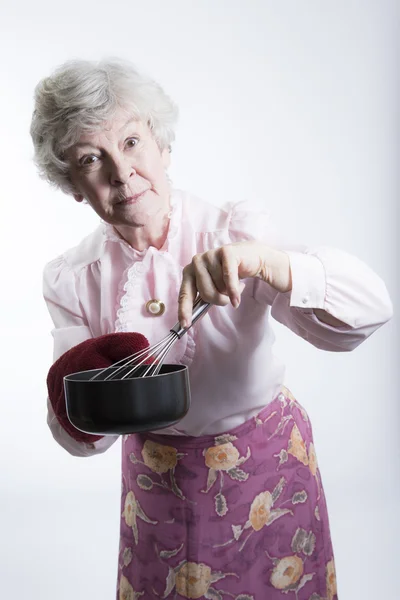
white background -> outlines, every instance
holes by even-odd
[[[297,241],[338,246],[361,257],[384,278],[396,308],[399,146],[399,84],[400,6],[392,0],[316,0],[277,2],[242,0],[91,2],[72,0],[63,3],[40,0],[3,5],[0,16],[1,72],[0,116],[1,206],[1,327],[0,578],[0,598],[79,600],[89,598],[111,600],[115,593],[119,525],[120,449],[117,443],[105,455],[87,459],[72,458],[53,441],[45,423],[46,376],[52,357],[51,323],[40,292],[43,264],[84,237],[99,222],[90,209],[51,189],[34,171],[29,130],[34,85],[63,61],[72,58],[96,59],[111,55],[127,58],[157,79],[180,106],[181,115],[170,173],[174,184],[221,205],[230,200],[250,199],[271,210],[278,222]],[[341,600],[394,600],[398,598],[399,504],[399,415],[397,325],[396,317],[353,353],[343,355],[320,352],[276,324],[277,353],[287,361],[287,382],[310,414],[329,507]]]

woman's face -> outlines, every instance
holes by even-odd
[[[67,150],[66,157],[70,164],[70,177],[76,191],[74,197],[79,202],[85,199],[104,221],[115,226],[152,227],[153,223],[158,222],[157,216],[162,218],[169,212],[169,200],[170,190],[166,173],[166,169],[169,164],[169,150],[161,151],[154,139],[148,126],[140,121],[132,119],[127,110],[120,108],[115,114],[114,118],[99,131],[92,133],[83,133],[76,144]]]

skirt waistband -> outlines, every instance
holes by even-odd
[[[305,420],[309,420],[307,414],[304,408],[300,405],[287,387],[282,386],[277,396],[269,403],[255,416],[238,426],[228,431],[213,435],[209,435],[196,437],[192,436],[185,436],[161,435],[151,432],[132,434],[137,437],[138,436],[143,440],[149,439],[160,444],[183,448],[206,448],[217,443],[219,438],[221,439],[220,443],[224,443],[231,436],[238,439],[247,435],[260,424],[260,421],[265,422],[278,408],[281,402],[285,402],[289,401],[291,405],[295,405],[303,414]]]

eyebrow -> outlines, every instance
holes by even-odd
[[[120,128],[119,132],[121,132],[125,130],[128,126],[132,124],[132,123],[139,122],[137,118],[133,117],[132,117]],[[75,144],[74,143],[73,148],[91,147],[93,148],[96,147],[89,142],[79,142]]]
[[[120,132],[124,130],[128,126],[132,124],[133,123],[138,123],[139,121],[140,120],[134,117],[132,117],[121,127]]]

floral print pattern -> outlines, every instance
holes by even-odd
[[[124,509],[122,516],[125,520],[126,525],[132,528],[135,544],[137,545],[139,541],[139,536],[137,524],[137,517],[148,523],[155,525],[157,524],[157,521],[153,521],[146,516],[137,500],[136,499],[134,493],[131,491],[126,495]]]
[[[142,450],[142,454],[145,465],[149,467],[154,472],[160,474],[168,472],[170,469],[174,469],[177,464],[177,452],[175,448],[169,446],[165,446],[151,441],[152,440],[146,440]]]
[[[196,599],[200,598],[206,594],[211,584],[211,578],[212,572],[210,566],[200,563],[186,562],[177,573],[175,583],[177,592],[185,598]]]
[[[139,460],[134,452],[129,452],[129,459],[134,464],[140,464],[146,467],[152,472],[160,476],[160,481],[155,481],[147,473],[141,473],[137,475],[137,485],[143,490],[150,491],[155,485],[169,490],[179,498],[185,500],[184,496],[176,481],[175,474],[175,469],[179,460],[186,455],[178,453],[176,449],[170,446],[157,443],[147,439],[144,444],[141,453],[143,461]],[[169,473],[169,482],[164,479],[163,475]],[[124,437],[125,446],[131,436]]]
[[[218,590],[213,584],[228,577],[238,577],[237,573],[226,573],[219,571],[213,571],[210,565],[203,563],[199,563],[183,560],[174,568],[169,567],[163,598],[167,598],[175,590],[181,597],[191,599],[206,598],[210,600],[221,599],[223,596],[228,595],[236,600],[254,600],[254,598],[245,594],[240,594],[236,596],[218,586]],[[164,559],[170,559],[180,554],[184,545],[182,544],[179,548],[171,551],[161,551],[158,555],[161,562]]]
[[[122,510],[117,600],[159,599],[166,600],[198,599],[217,600],[284,600],[337,600],[337,584],[326,505],[308,415],[285,387],[277,398],[250,421],[224,434],[199,438],[165,436],[153,434],[137,434],[125,437],[123,445]]]
[[[119,587],[119,600],[138,600],[142,595],[143,597],[144,592],[136,593],[126,577],[122,575],[120,580]]]
[[[256,496],[251,505],[250,509],[249,520],[252,526],[255,531],[259,531],[268,523],[271,513],[271,509],[273,505],[273,501],[271,493],[268,491],[260,493]]]
[[[214,496],[215,504],[215,511],[218,516],[224,517],[229,510],[226,499],[222,491],[224,483],[224,472],[233,480],[241,482],[247,481],[249,474],[238,467],[245,463],[251,455],[250,448],[247,448],[247,452],[245,456],[241,457],[236,447],[231,443],[238,438],[228,434],[215,438],[215,446],[206,448],[203,452],[205,459],[205,465],[209,468],[206,489],[201,491],[208,493],[213,486],[219,475],[220,483],[220,488],[218,493]]]
[[[287,453],[293,456],[304,465],[308,465],[309,461],[308,457],[305,443],[297,426],[295,422],[292,428],[288,445]]]
[[[293,514],[292,510],[279,508],[273,509],[274,504],[279,498],[286,484],[285,478],[281,478],[272,492],[266,491],[259,494],[254,498],[250,507],[250,512],[247,520],[244,526],[236,525],[232,526],[233,537],[229,541],[222,544],[218,544],[214,547],[222,547],[240,539],[245,530],[250,530],[250,532],[241,544],[239,548],[240,553],[254,532],[260,531],[263,527],[271,525],[273,522],[287,514]]]
[[[315,451],[314,444],[310,442],[308,456],[308,461],[309,467],[311,472],[314,477],[316,476],[318,467],[316,454]]]
[[[304,565],[302,559],[294,555],[285,557],[277,561],[277,563],[272,573],[270,580],[273,587],[280,590],[287,591],[300,580],[304,570]]]
[[[204,454],[206,466],[217,471],[228,471],[235,467],[239,459],[239,452],[230,441],[226,443],[218,445],[207,449]]]
[[[327,588],[328,600],[333,600],[337,594],[337,590],[336,577],[334,559],[331,559],[326,566],[326,584]]]

